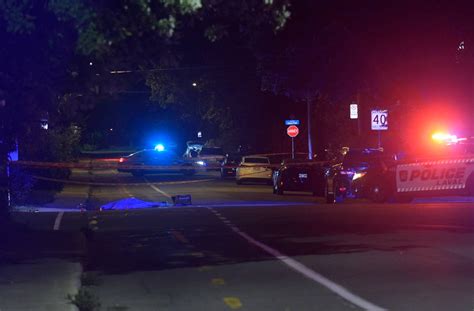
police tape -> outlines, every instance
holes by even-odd
[[[113,169],[116,170],[137,170],[160,171],[168,171],[173,170],[177,171],[196,170],[204,170],[221,168],[221,166],[205,166],[193,165],[192,163],[188,163],[181,165],[130,165],[115,163],[103,162],[105,163],[97,162],[82,163],[80,162],[49,162],[27,161],[17,161],[15,162],[11,162],[11,165],[21,167],[38,168],[36,169],[45,168],[74,169],[95,170]]]
[[[117,162],[53,162],[27,161],[16,161],[9,163],[13,166],[33,168],[39,169],[44,168],[73,169],[96,170],[101,170],[112,169],[126,172],[135,170],[156,171],[202,171],[226,169],[235,169],[243,167],[268,168],[275,169],[280,168],[282,164],[261,164],[257,163],[245,164],[236,164],[228,165],[209,163],[202,165],[195,163],[186,162],[182,164],[178,165],[130,165]],[[320,166],[325,165],[329,162],[323,161],[300,161],[296,162],[285,163],[286,166]]]
[[[210,179],[212,178],[204,179],[186,180],[178,181],[156,182],[149,182],[145,181],[141,182],[128,183],[114,182],[116,183],[108,182],[94,182],[73,180],[59,179],[52,178],[40,176],[32,176],[34,179],[47,181],[66,184],[80,185],[91,186],[102,186],[106,187],[123,186],[128,186],[157,185],[174,185],[195,183],[204,182],[208,182],[216,180],[216,178]]]

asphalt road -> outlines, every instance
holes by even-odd
[[[110,201],[133,197],[148,201],[171,202],[170,197],[177,194],[192,194],[194,206],[159,208],[144,210],[32,213],[17,213],[16,220],[38,230],[53,231],[58,235],[81,232],[82,238],[70,260],[79,260],[89,278],[88,287],[101,300],[102,310],[353,310],[361,309],[424,310],[474,310],[474,203],[460,203],[374,204],[356,201],[338,205],[323,205],[323,200],[304,193],[292,193],[282,196],[274,195],[268,185],[236,185],[233,180],[219,180],[214,173],[200,174],[189,179],[178,175],[135,177],[110,171],[88,173],[77,171],[73,177],[79,183],[66,186],[62,200],[77,200],[83,194],[91,206],[98,207]],[[82,182],[93,184],[86,189]]]

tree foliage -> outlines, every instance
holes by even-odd
[[[51,0],[47,1],[23,0],[0,0],[0,35],[2,39],[0,77],[0,92],[7,103],[7,108],[9,132],[16,136],[36,132],[28,130],[36,126],[35,121],[47,114],[54,124],[65,127],[93,104],[136,83],[136,79],[144,81],[152,88],[152,98],[162,107],[177,104],[179,108],[190,104],[189,98],[195,95],[196,89],[187,93],[182,91],[182,78],[176,78],[172,72],[158,71],[163,68],[177,69],[185,66],[207,65],[212,62],[205,57],[209,47],[224,40],[249,47],[263,36],[282,30],[290,16],[290,0],[253,0],[237,1],[215,0],[139,0],[133,1]],[[228,111],[215,99],[223,94],[197,92],[199,99],[191,101],[201,120],[225,120],[221,125],[230,124],[226,118]],[[111,70],[135,73],[118,78],[110,75]],[[202,75],[198,77],[201,81],[210,78]],[[198,51],[194,56],[189,48],[196,44],[192,51]]]

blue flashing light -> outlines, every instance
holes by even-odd
[[[165,150],[165,148],[163,144],[157,144],[154,149],[159,152],[161,152]]]

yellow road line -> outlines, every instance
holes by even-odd
[[[198,271],[202,272],[204,271],[208,271],[212,270],[212,267],[208,266],[202,266],[198,268]]]
[[[224,297],[223,300],[226,305],[230,308],[235,310],[240,308],[243,306],[240,300],[236,297]]]
[[[226,284],[224,279],[220,278],[213,278],[211,281],[212,285],[218,286],[222,286]]]
[[[195,257],[202,258],[205,256],[204,253],[200,252],[192,252],[191,255]]]

